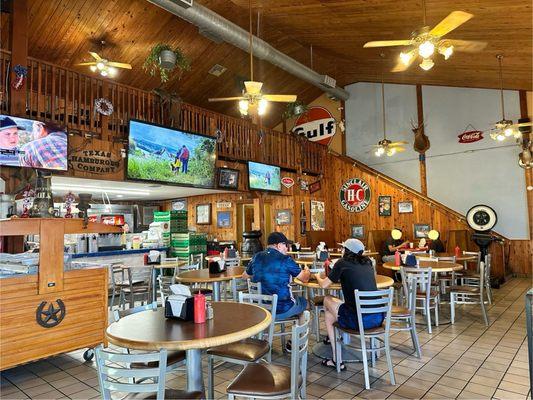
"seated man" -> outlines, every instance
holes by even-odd
[[[365,247],[361,240],[350,238],[343,243],[343,257],[334,264],[333,268],[327,277],[322,274],[316,274],[316,278],[321,288],[328,288],[331,284],[340,282],[345,301],[329,295],[324,297],[325,320],[328,336],[332,349],[333,358],[323,360],[322,365],[336,368],[336,363],[340,361],[340,370],[346,370],[342,360],[335,360],[334,335],[334,329],[333,324],[337,321],[342,328],[359,330],[357,316],[354,290],[369,291],[377,290],[374,268],[370,259],[363,255]],[[381,313],[376,314],[364,314],[363,323],[365,330],[381,326],[385,316]]]
[[[429,249],[435,251],[435,253],[441,253],[445,252],[445,248],[443,242],[441,241],[439,236],[440,236],[439,232],[435,230],[431,230],[428,234],[428,236],[430,240]]]
[[[391,232],[391,236],[383,243],[383,247],[381,253],[383,262],[390,262],[394,261],[394,255],[397,250],[406,246],[410,242],[401,240],[402,235],[402,231],[399,229],[393,229]]]
[[[243,274],[244,280],[249,278],[254,282],[261,282],[262,294],[272,295],[277,293],[278,297],[276,320],[282,320],[294,316],[301,315],[306,308],[307,304],[305,298],[298,296],[294,297],[291,292],[290,283],[292,278],[297,278],[304,282],[309,281],[310,273],[308,268],[302,270],[298,265],[287,253],[290,242],[283,233],[277,232],[273,232],[269,236],[267,241],[268,245],[267,249],[255,254]]]

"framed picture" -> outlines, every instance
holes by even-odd
[[[311,194],[320,190],[321,188],[321,182],[319,181],[315,181],[308,186],[310,194]]]
[[[391,205],[391,196],[379,196],[378,198],[379,212],[379,216],[391,216],[391,210],[392,212]]]
[[[231,222],[232,212],[230,211],[218,211],[217,214],[217,228],[231,228],[232,223]]]
[[[413,203],[410,201],[405,201],[401,202],[398,202],[398,211],[400,214],[403,213],[413,213]]]
[[[325,202],[313,200],[311,200],[311,229],[314,231],[325,231]]]
[[[159,206],[143,206],[142,209],[142,225],[147,226],[154,221],[154,212],[159,211]]]
[[[351,237],[354,238],[360,239],[364,239],[364,225],[351,225]]]
[[[279,225],[290,225],[291,223],[291,210],[289,209],[281,209],[276,211],[276,217],[275,215],[276,224]]]
[[[210,225],[211,223],[211,205],[210,203],[208,204],[198,204],[196,207],[196,224],[202,225]]]
[[[428,238],[428,234],[431,229],[429,224],[414,224],[414,238],[417,239]]]
[[[218,187],[237,190],[238,186],[239,170],[227,168],[219,168],[218,179]]]
[[[177,199],[173,201],[172,200],[171,206],[172,210],[177,211],[186,211],[187,209],[187,199],[185,198],[181,199]]]

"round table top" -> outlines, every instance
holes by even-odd
[[[106,335],[109,342],[122,347],[143,350],[156,350],[162,348],[176,350],[201,349],[231,343],[248,338],[262,331],[268,327],[271,321],[271,315],[267,310],[255,305],[232,302],[212,302],[214,317],[203,324],[196,324],[192,321],[181,321],[173,318],[165,319],[163,307],[129,315],[112,324],[107,328]],[[236,314],[240,318],[233,318]]]
[[[478,260],[476,255],[464,254],[459,255],[461,256],[456,257],[456,261],[474,261]],[[448,253],[435,253],[435,257],[454,257],[456,253],[450,252]]]
[[[408,247],[398,248],[399,253],[400,252],[404,252],[408,251],[413,252],[421,252],[426,251],[429,249],[426,247],[422,248],[414,247],[415,248]]]
[[[185,283],[201,283],[223,281],[227,281],[240,277],[243,273],[245,269],[242,267],[229,267],[224,272],[217,274],[210,274],[208,268],[201,269],[182,272],[176,278],[178,282]]]
[[[376,280],[377,288],[380,289],[388,288],[394,284],[394,280],[390,277],[383,275],[376,275]],[[298,285],[315,289],[320,289],[318,282],[314,280],[304,283],[298,279],[294,279],[294,282]],[[330,290],[341,290],[341,283],[333,283],[327,288]]]
[[[424,268],[431,267],[434,272],[450,272],[464,269],[463,268],[463,265],[457,263],[445,262],[421,261],[419,263],[419,267]],[[382,267],[396,271],[400,270],[400,266],[396,266],[394,262],[385,262]]]

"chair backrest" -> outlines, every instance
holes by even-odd
[[[474,256],[477,258],[473,261],[469,261],[471,262],[474,262],[476,266],[476,271],[479,272],[480,264],[481,260],[482,261],[481,257],[481,253],[480,251],[476,252],[470,251],[463,251],[463,255],[467,255]]]
[[[492,256],[491,254],[487,254],[485,257],[485,262],[484,269],[485,267],[484,274],[485,275],[481,275],[481,270],[480,272],[480,276],[485,276],[485,278],[487,285],[490,281],[491,273],[491,266]]]
[[[184,272],[201,269],[200,268],[200,264],[196,263],[197,264],[192,264],[181,266],[178,267],[178,273],[183,272]]]
[[[204,268],[204,254],[202,253],[198,253],[200,254],[191,254],[189,258],[190,265],[191,264],[198,264],[199,266],[199,268]]]
[[[291,348],[291,398],[295,399],[299,398],[298,394],[299,390],[298,384],[301,375],[302,381],[302,385],[306,385],[308,346],[310,313],[307,309],[303,314],[304,322],[300,325],[295,325],[292,327]]]
[[[122,282],[126,280],[126,270],[123,263],[114,263],[110,265],[110,267],[111,279],[113,287],[116,285],[117,281],[117,276],[119,282]]]
[[[432,278],[432,268],[430,267],[419,268],[415,267],[407,267],[401,266],[400,271],[402,278],[402,283],[404,291],[407,297],[409,293],[409,286],[413,280],[414,281],[418,291],[418,287],[419,289],[426,294],[426,298],[429,299],[430,295],[430,291]]]
[[[268,331],[268,336],[267,340],[271,347],[274,335],[275,323],[275,318],[277,310],[277,304],[278,298],[277,294],[271,295],[265,295],[239,292],[239,303],[248,303],[257,305],[268,310],[272,315],[271,322]]]
[[[156,310],[157,308],[157,302],[147,304],[124,310],[114,310],[113,313],[114,322],[116,322],[125,317],[129,315],[149,310]]]
[[[394,288],[390,287],[391,288],[373,291],[364,291],[354,290],[358,322],[359,328],[359,332],[364,335],[363,315],[368,314],[385,313],[385,334],[389,335],[391,312]]]
[[[440,262],[445,262],[456,263],[456,257],[454,256],[451,256],[447,257],[437,257],[437,261]]]
[[[167,257],[167,258],[162,259],[161,262],[162,265],[169,264],[174,264],[179,262],[181,260],[178,257],[170,258]]]
[[[229,259],[224,259],[225,266],[228,267],[239,267],[241,262],[240,259],[241,258],[227,258]]]
[[[156,400],[164,400],[165,396],[165,381],[167,358],[167,352],[165,348],[158,352],[126,354],[120,353],[116,353],[104,350],[102,345],[98,345],[95,350],[99,381],[102,398],[105,400],[111,400],[111,392],[134,393],[144,393],[157,392]],[[159,366],[152,368],[138,368],[132,369],[128,367],[133,363],[147,363],[150,362],[157,362]],[[118,381],[125,378],[131,383],[122,383]],[[145,383],[148,379],[152,379],[154,382]],[[136,378],[134,382],[132,378]],[[142,383],[138,383],[141,379]]]
[[[297,258],[302,258],[315,257],[316,255],[316,253],[314,252],[308,252],[300,251],[296,253]]]
[[[261,283],[262,282],[252,282],[252,280],[251,279],[247,279],[248,291],[248,293],[253,294],[262,294]]]

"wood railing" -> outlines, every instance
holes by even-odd
[[[220,158],[242,161],[249,160],[274,164],[286,169],[301,169],[306,172],[317,174],[322,173],[327,148],[298,137],[264,128],[260,128],[248,121],[227,116],[185,103],[179,103],[179,121],[172,120],[170,101],[163,101],[157,94],[107,80],[87,75],[56,65],[32,58],[28,58],[28,74],[26,84],[22,90],[26,90],[26,116],[37,120],[52,121],[65,126],[72,132],[89,133],[104,140],[119,141],[126,140],[129,120],[133,118],[153,123],[169,126],[173,122],[177,128],[210,135],[214,135],[218,128],[222,133],[221,140],[218,144],[218,154]],[[0,54],[0,71],[2,79],[0,86],[0,110],[6,113],[9,108],[8,88],[6,84],[6,77],[9,71],[10,53],[2,50]],[[104,116],[96,112],[94,104],[96,98],[106,98],[112,102],[114,110],[110,116]]]

